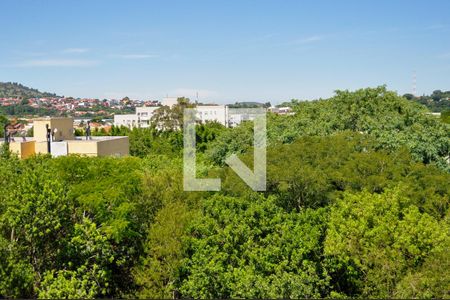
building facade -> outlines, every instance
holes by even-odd
[[[136,108],[137,122],[137,126],[139,127],[146,128],[150,126],[151,118],[152,118],[154,113],[159,107],[138,107]]]
[[[208,105],[198,105],[195,107],[196,111],[196,116],[199,122],[203,123],[212,122],[217,122],[227,127],[233,127],[238,125],[244,121],[250,121],[254,120],[255,116],[251,109],[241,108],[231,108],[227,105],[220,105],[210,104]],[[151,126],[151,119],[155,112],[159,107],[136,107],[136,114],[116,115],[114,117],[114,126],[125,126],[129,128],[139,127],[144,128]],[[164,98],[161,105],[172,107],[177,103],[177,98]],[[282,113],[286,113],[283,109]]]
[[[21,158],[26,158],[36,154],[50,154],[54,157],[73,154],[77,154],[87,156],[125,156],[129,155],[129,140],[127,136],[81,137],[75,137],[73,127],[73,118],[42,118],[33,120],[34,126],[34,137],[25,137],[12,139],[8,142],[10,151],[16,154]],[[0,143],[6,143],[3,139]]]
[[[115,114],[114,117],[114,125],[117,126],[124,126],[130,128],[138,127],[138,122],[139,120],[137,114]]]
[[[229,111],[228,106],[224,105],[200,105],[195,108],[196,110],[196,116],[198,120],[202,123],[213,122],[217,122],[225,126],[228,126],[228,118],[229,120],[228,111]]]

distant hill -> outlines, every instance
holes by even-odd
[[[58,97],[55,93],[41,92],[39,90],[27,87],[19,83],[7,82],[6,83],[0,82],[0,98],[19,98],[23,99],[34,98],[57,97]]]
[[[254,108],[265,107],[269,107],[271,106],[270,102],[263,103],[257,102],[237,102],[234,104],[230,104],[229,107],[232,108]]]
[[[446,111],[450,110],[450,91],[435,90],[431,95],[424,95],[419,97],[415,97],[415,96],[411,94],[406,94],[402,96],[408,99],[421,104],[427,107],[433,112],[439,112]]]

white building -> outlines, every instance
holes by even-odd
[[[139,126],[138,122],[139,120],[137,114],[127,114],[117,115],[118,114],[114,115],[114,125],[117,126],[124,126],[130,128],[138,127]]]
[[[228,126],[228,106],[224,105],[201,105],[196,107],[196,115],[199,121],[203,123],[210,122],[217,122],[225,126]]]
[[[202,123],[213,122],[217,122],[227,127],[234,127],[244,121],[253,121],[256,115],[249,109],[231,109],[226,105],[217,105],[212,104],[208,105],[199,105],[195,107],[197,120]],[[136,107],[136,114],[114,115],[114,126],[125,126],[129,128],[139,127],[146,128],[151,125],[151,120],[156,110],[160,107]],[[177,98],[164,98],[161,105],[172,107],[177,103]]]
[[[234,127],[245,121],[253,121],[258,115],[258,114],[254,109],[250,108],[230,108],[228,114],[228,126],[230,127]],[[264,110],[265,111],[264,107],[259,109],[256,109],[260,112],[259,113]]]
[[[136,114],[118,114],[114,115],[114,126],[124,126],[130,128],[138,127],[145,128],[150,127],[150,121],[154,113],[159,107],[136,107]]]
[[[161,104],[163,106],[169,106],[171,108],[178,103],[178,97],[166,97],[162,99]]]
[[[154,112],[160,107],[137,107],[136,110],[136,114],[138,118],[138,126],[141,127],[145,128],[150,126],[150,121],[153,116]]]

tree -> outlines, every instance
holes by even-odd
[[[190,103],[183,100],[171,111],[170,129],[113,127],[109,135],[129,135],[132,157],[89,157],[71,156],[54,158],[40,155],[22,160],[8,153],[0,158],[0,298],[162,298],[220,298],[338,297],[369,298],[448,298],[449,273],[448,258],[449,238],[450,176],[448,172],[448,125],[427,115],[429,111],[383,88],[341,91],[330,99],[308,102],[292,101],[295,116],[268,115],[267,191],[255,193],[228,167],[222,167],[227,156],[236,152],[248,167],[253,169],[253,123],[245,122],[234,128],[226,128],[216,123],[197,124],[196,128],[197,158],[197,177],[222,178],[221,192],[184,192],[183,187],[183,134],[180,128],[182,106]]]
[[[5,124],[6,126],[9,122],[8,118],[7,118],[4,116],[0,114],[0,137],[3,138],[4,136],[4,130]]]
[[[292,105],[295,115],[287,118],[274,118],[268,120],[268,132],[269,144],[275,141],[290,143],[298,137],[306,135],[329,135],[348,130],[375,137],[378,142],[378,148],[388,150],[395,150],[406,146],[411,152],[415,160],[427,163],[434,163],[447,170],[449,165],[445,161],[450,150],[450,129],[447,124],[443,124],[428,114],[426,109],[382,87],[362,89],[353,92],[347,91],[336,91],[336,95],[330,99],[307,102],[302,102]]]
[[[324,228],[325,210],[307,210],[302,214],[288,213],[276,206],[274,197],[266,198],[257,195],[237,198],[219,196],[213,197],[204,202],[203,216],[194,220],[188,228],[189,236],[184,263],[180,290],[182,298],[281,298],[320,297],[327,286],[328,277],[324,274],[319,262],[321,251],[320,243]]]
[[[150,229],[146,247],[146,256],[135,272],[136,283],[142,286],[138,294],[140,298],[172,298],[177,295],[176,290],[178,282],[180,268],[182,264],[183,254],[183,240],[186,235],[186,227],[189,222],[196,218],[195,212],[189,210],[185,203],[175,202],[177,203],[170,203],[159,211],[154,223]]]
[[[364,192],[355,194],[345,193],[343,197],[331,210],[325,242],[325,254],[329,263],[329,269],[334,279],[334,289],[351,297],[356,295],[372,298],[391,298],[395,296],[397,286],[407,273],[422,265],[433,252],[440,250],[448,239],[449,226],[444,221],[439,222],[428,214],[420,212],[410,199],[403,197],[401,188],[387,191],[381,195]],[[446,290],[447,286],[440,286],[441,291]]]
[[[450,292],[448,288],[450,285],[450,260],[448,259],[449,239],[447,239],[440,249],[433,251],[425,261],[422,266],[413,270],[409,271],[407,275],[397,284],[394,294],[394,298],[438,298],[445,299],[450,297]]]
[[[6,254],[6,266],[3,266],[6,277],[10,276],[9,285],[2,287],[0,294],[16,297],[29,298],[33,297],[31,286],[38,286],[38,281],[46,270],[56,267],[64,258],[64,253],[56,250],[65,248],[65,237],[71,229],[70,222],[70,205],[67,200],[66,193],[60,181],[51,178],[37,160],[36,162],[30,162],[33,168],[28,168],[21,175],[21,180],[17,181],[11,191],[5,190],[5,209],[0,217],[0,227],[1,231],[8,234],[9,239],[8,250]],[[23,272],[16,269],[17,267],[23,268]],[[30,271],[36,275],[30,276]],[[21,285],[16,285],[16,279]]]
[[[408,93],[406,94],[405,94],[402,96],[408,100],[411,100],[415,98],[416,97],[412,94]]]
[[[195,104],[191,103],[189,99],[183,97],[177,99],[177,103],[172,107],[167,106],[163,106],[157,109],[154,113],[151,119],[152,125],[159,130],[166,131],[174,131],[182,129],[183,124],[184,112],[184,108],[191,108],[195,107]]]
[[[76,254],[68,260],[65,268],[57,271],[53,269],[46,272],[40,285],[38,293],[39,298],[96,298],[110,294],[111,270],[109,270],[109,264],[115,260],[113,247],[104,232],[98,229],[96,224],[87,218],[83,218],[82,223],[75,225],[73,236],[68,246],[70,253]]]
[[[224,165],[226,159],[229,155],[233,154],[240,154],[244,153],[250,149],[252,145],[253,141],[253,123],[249,122],[245,122],[239,126],[235,128],[228,128],[223,131],[217,138],[212,141],[206,150],[206,156],[214,163],[218,165]]]
[[[407,99],[415,102],[425,106],[432,112],[441,112],[450,109],[450,91],[446,91],[444,92],[440,90],[436,90],[430,95],[424,95],[419,97],[415,97],[410,94],[406,94],[403,96]]]
[[[442,122],[449,124],[450,124],[450,108],[449,110],[443,111],[441,113],[441,118]]]

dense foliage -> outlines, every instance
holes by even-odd
[[[222,192],[184,192],[182,176],[182,133],[175,130],[113,128],[112,135],[130,135],[132,158],[93,158],[73,156],[54,158],[41,156],[19,161],[15,156],[0,155],[0,297],[74,298],[117,297],[161,298],[308,298],[332,297],[385,298],[450,298],[449,220],[450,174],[448,170],[449,126],[430,116],[420,107],[382,87],[353,92],[341,91],[332,99],[294,105],[295,116],[268,115],[267,192],[253,192],[223,161],[228,154],[235,152],[251,167],[252,158],[252,122],[233,128],[224,128],[215,123],[196,126],[198,177],[221,177]]]
[[[19,105],[1,106],[0,107],[0,114],[10,116],[20,116],[18,117],[25,116],[53,116],[62,115],[56,110],[51,108],[45,107],[36,108],[28,105],[29,104],[17,104]]]
[[[419,103],[428,107],[430,111],[435,112],[441,112],[445,110],[450,110],[450,91],[435,90],[431,95],[425,95],[417,97],[411,94],[407,94],[403,95],[409,100]]]
[[[429,115],[424,107],[408,101],[383,87],[373,89],[363,89],[355,92],[343,91],[337,91],[336,96],[330,99],[305,102],[293,101],[291,105],[296,114],[292,116],[286,116],[270,115],[268,122],[268,138],[271,145],[278,143],[290,143],[302,136],[327,136],[346,131],[356,132],[375,138],[376,148],[391,151],[405,147],[409,149],[415,160],[427,163],[434,163],[448,170],[448,158],[450,151],[450,133],[449,126],[438,121],[433,116]],[[217,163],[223,163],[225,158],[228,154],[238,152],[243,154],[252,144],[252,127],[250,123],[228,132],[219,137],[208,153],[212,160]]]
[[[450,108],[449,110],[443,111],[441,114],[441,118],[442,122],[449,124],[450,124]]]
[[[262,103],[260,102],[235,102],[234,104],[230,104],[229,107],[232,108],[253,108],[264,107],[266,108],[271,107],[271,103],[269,102]]]

